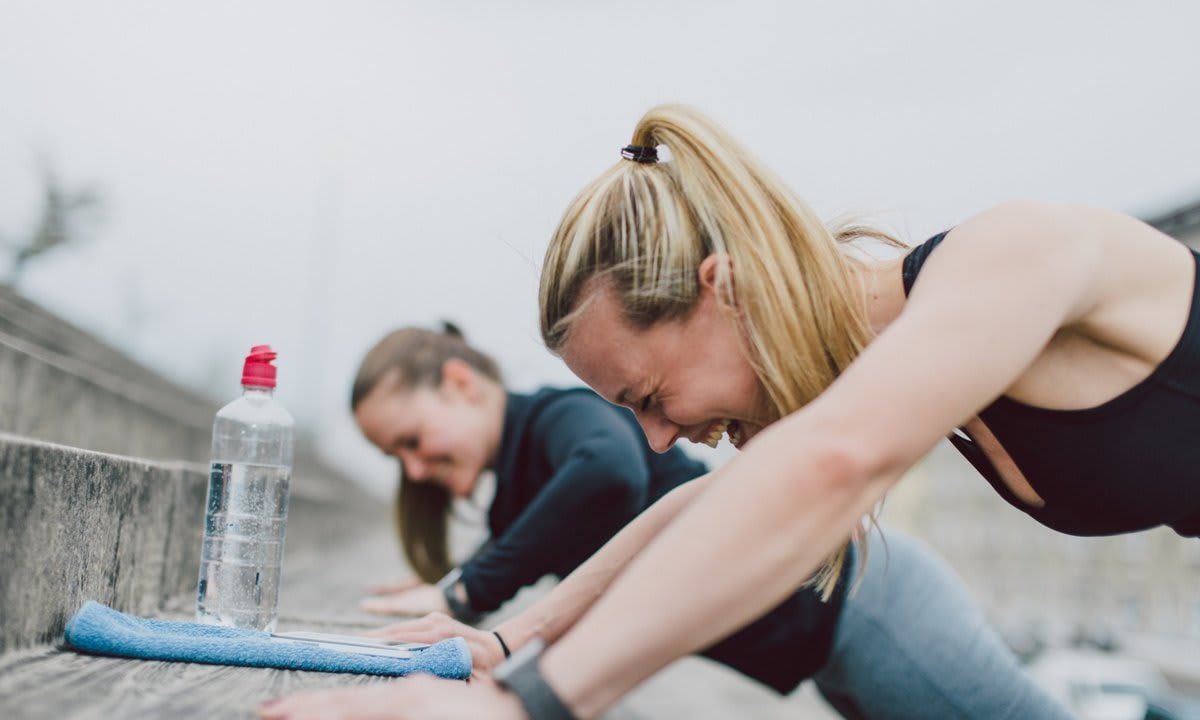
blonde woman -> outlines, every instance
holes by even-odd
[[[829,589],[845,571],[842,558],[853,529],[908,468],[948,436],[1008,501],[1049,527],[1076,534],[1111,534],[1167,525],[1186,537],[1200,535],[1200,443],[1200,317],[1196,254],[1131,217],[1092,208],[1015,201],[978,214],[893,262],[861,262],[838,244],[855,233],[830,230],[776,178],[717,126],[691,108],[654,108],[639,123],[623,159],[582,192],[567,211],[546,255],[540,294],[543,338],[599,395],[633,409],[655,449],[721,429],[746,451],[711,476],[710,482],[654,525],[633,523],[578,572],[620,544],[633,557],[571,628],[531,627],[527,652],[496,670],[506,687],[465,697],[441,682],[412,684],[402,694],[405,702],[492,708],[513,717],[593,717],[670,660],[733,631],[805,581]]]

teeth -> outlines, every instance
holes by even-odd
[[[729,419],[725,419],[715,426],[704,441],[710,448],[716,448],[721,438],[726,431],[731,421]]]

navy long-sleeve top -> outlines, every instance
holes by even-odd
[[[481,612],[493,611],[523,588],[548,574],[565,577],[643,510],[676,487],[707,472],[705,465],[676,448],[660,455],[651,450],[632,412],[612,405],[587,389],[542,389],[531,395],[508,393],[501,441],[495,465],[497,488],[488,517],[492,543],[461,566],[462,578],[472,608]],[[844,581],[827,603],[821,601],[813,589],[801,589],[763,617],[702,652],[706,655],[785,694],[824,665],[832,646],[833,634],[845,597]]]

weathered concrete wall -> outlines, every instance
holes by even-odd
[[[69,616],[85,599],[95,599],[123,610],[146,615],[157,610],[169,598],[195,587],[207,476],[198,466],[157,464],[0,435],[0,651],[58,640]]]
[[[218,404],[176,385],[0,285],[0,431],[96,451],[154,459],[208,463],[212,423]],[[359,504],[372,501],[361,488],[322,461],[314,449],[314,439],[299,428],[296,439],[296,484],[305,488],[305,495]],[[231,379],[231,397],[236,390],[235,378]]]
[[[207,461],[213,410],[159,391],[154,391],[92,367],[74,358],[60,355],[20,339],[0,333],[0,431],[101,451],[151,458]]]
[[[206,467],[197,464],[158,463],[40,442],[0,433],[0,652],[58,640],[69,617],[86,599],[93,599],[130,613],[151,616],[168,604],[176,608],[190,606],[196,586],[207,485]],[[319,576],[327,569],[324,562],[329,550],[348,542],[361,530],[378,528],[388,522],[386,508],[358,493],[310,477],[305,484],[293,483],[288,517],[284,571]],[[380,575],[392,575],[391,569],[380,569]]]
[[[0,332],[0,431],[100,452],[171,461],[181,460],[208,464],[212,421],[217,407],[198,405],[186,395],[180,398],[161,390],[150,390],[130,382]],[[365,491],[324,463],[313,449],[313,437],[300,431],[296,438],[296,482],[307,496],[345,503],[371,502]]]
[[[207,406],[212,404],[209,399],[185,389],[87,332],[22,296],[10,287],[0,283],[0,332],[23,340],[61,356],[72,357],[116,377],[135,382],[142,388],[163,392],[196,405]]]
[[[108,346],[6,289],[0,288],[0,651],[59,639],[67,617],[86,599],[94,599],[136,614],[154,614],[168,604],[187,605],[196,585],[212,420],[216,404],[178,387]],[[301,432],[296,439],[297,453],[288,526],[287,555],[297,557],[338,545],[358,517],[381,521],[379,504],[352,482],[324,464],[313,451],[313,441]]]

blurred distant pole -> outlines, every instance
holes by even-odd
[[[317,180],[311,241],[303,332],[304,358],[300,368],[304,376],[301,386],[308,389],[304,399],[297,409],[312,423],[318,423],[323,413],[324,390],[330,379],[325,376],[325,345],[329,342],[330,310],[336,261],[337,237],[342,189],[340,176],[327,166],[323,166]]]
[[[43,183],[43,193],[42,208],[34,229],[23,239],[11,240],[1,243],[13,253],[8,282],[15,286],[29,262],[59,247],[79,244],[81,240],[81,221],[102,207],[101,195],[93,187],[69,190],[63,186],[48,162],[44,162],[42,167]]]

